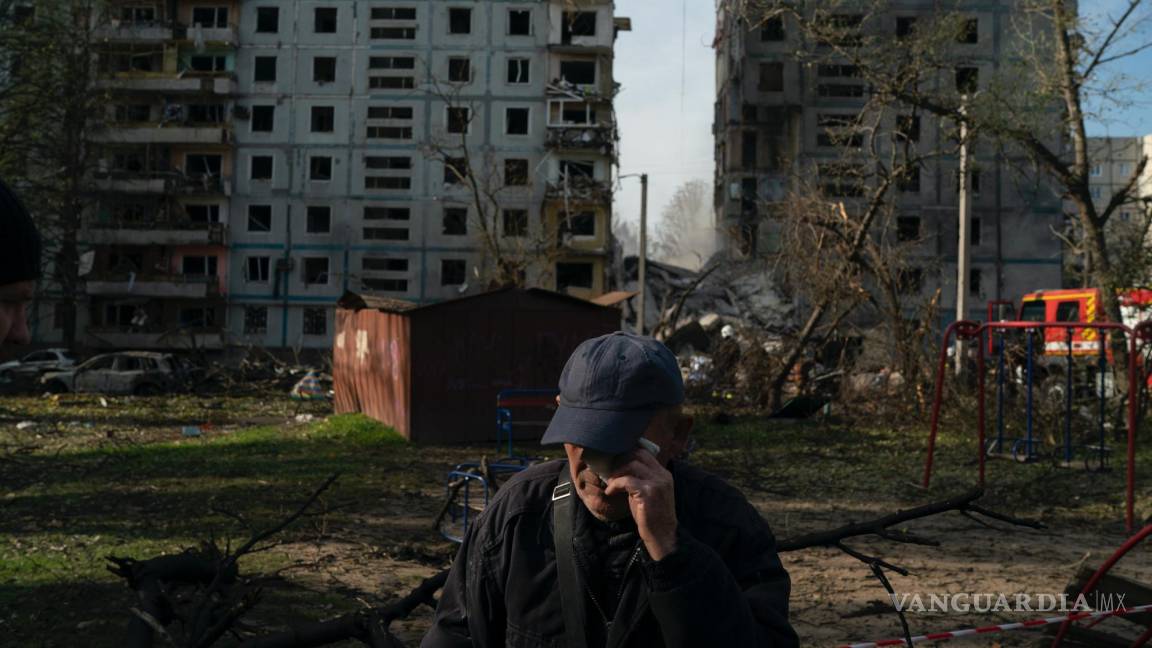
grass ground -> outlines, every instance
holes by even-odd
[[[0,398],[0,635],[7,646],[117,646],[134,598],[123,583],[104,569],[104,555],[144,558],[179,551],[209,538],[235,543],[282,518],[333,471],[342,474],[317,511],[281,535],[282,546],[243,559],[243,573],[279,573],[254,619],[273,627],[292,620],[325,618],[399,595],[448,563],[455,548],[430,527],[442,500],[444,471],[453,464],[494,452],[491,447],[412,447],[375,423],[354,416],[297,423],[288,401],[220,398],[109,398],[66,396],[59,398]],[[935,481],[927,492],[914,486],[923,471],[925,424],[848,426],[837,422],[786,424],[750,417],[721,424],[703,410],[698,415],[699,449],[692,459],[742,487],[782,538],[957,494],[973,485],[976,455],[972,428],[957,411],[941,436]],[[1096,473],[1058,468],[1047,462],[1028,465],[992,461],[985,505],[1003,512],[1040,519],[1056,530],[1074,531],[1104,548],[1122,540],[1123,470]],[[800,551],[785,557],[795,584],[793,603],[799,632],[815,646],[829,637],[864,639],[866,631],[893,635],[894,621],[860,625],[823,591],[849,580],[860,585],[843,599],[860,603],[883,596],[862,565],[818,551]],[[1067,558],[1079,545],[1045,558],[1043,548],[1054,536],[952,528],[930,527],[945,536],[937,560],[958,556],[991,537],[1011,559],[1021,551],[1010,543],[1041,549],[1033,558],[1055,578],[1073,573]],[[1152,512],[1152,443],[1139,452],[1138,521]],[[933,558],[905,552],[905,545],[865,544],[889,560],[930,564]],[[429,622],[426,609],[398,627],[412,644]],[[184,437],[181,427],[200,426],[200,437]],[[980,549],[971,560],[998,554]]]

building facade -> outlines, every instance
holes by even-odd
[[[745,14],[746,0],[719,0],[718,6],[716,99],[714,124],[716,169],[715,184],[716,225],[733,256],[740,258],[773,253],[779,243],[772,216],[805,175],[823,180],[824,169],[835,169],[846,140],[835,132],[854,120],[869,100],[869,88],[852,67],[796,54],[814,46],[804,40],[789,18],[752,21]],[[1061,201],[1042,177],[1021,178],[1014,170],[1027,166],[1022,159],[1007,158],[987,143],[973,148],[968,318],[984,320],[984,303],[994,299],[1016,299],[1027,290],[1061,286],[1061,243],[1052,231],[1060,226]],[[913,180],[898,188],[897,237],[917,243],[910,256],[910,272],[918,277],[907,298],[924,300],[941,289],[940,311],[950,320],[955,314],[959,161],[957,155],[941,155],[927,161]],[[1000,70],[1011,48],[1013,3],[1009,0],[972,3],[964,38],[955,43],[957,84],[963,79],[977,89]],[[892,0],[890,12],[872,20],[871,28],[885,30],[895,40],[903,30],[938,11],[936,3]],[[949,130],[927,116],[890,115],[881,126],[895,132],[914,125],[914,145],[925,151],[942,149]],[[859,24],[860,15],[831,15],[843,25]]]
[[[112,97],[96,142],[107,152],[93,180],[99,198],[80,239],[90,250],[82,328],[86,345],[135,348],[330,347],[336,300],[347,290],[426,303],[485,291],[492,267],[506,257],[520,261],[526,283],[588,298],[604,292],[611,227],[611,185],[617,147],[612,54],[617,33],[631,27],[608,0],[467,1],[429,0],[113,0],[97,32],[103,75],[98,84]]]
[[[1152,158],[1152,135],[1127,137],[1089,137],[1089,149],[1092,165],[1089,171],[1089,192],[1098,211],[1105,209],[1114,195],[1124,189],[1136,171],[1141,159]],[[1114,211],[1105,230],[1110,244],[1116,245],[1122,250],[1133,248],[1133,242],[1142,240],[1144,249],[1152,249],[1152,232],[1147,228],[1152,217],[1152,165],[1146,165],[1136,181],[1131,200]],[[1079,285],[1084,281],[1085,257],[1073,250],[1066,258],[1065,269],[1068,275],[1066,282],[1070,285]],[[1152,268],[1148,268],[1141,278],[1138,272],[1132,272],[1131,280],[1142,285],[1152,281]],[[1070,223],[1069,240],[1076,240],[1078,228]],[[1076,206],[1067,202],[1065,212],[1074,218]],[[1139,263],[1148,255],[1138,255],[1127,260]]]

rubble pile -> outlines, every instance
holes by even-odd
[[[793,307],[774,289],[771,274],[762,262],[741,262],[712,260],[699,272],[651,261],[646,264],[646,320],[648,327],[667,340],[683,328],[697,322],[705,328],[718,332],[725,323],[739,329],[748,328],[771,334],[782,334],[793,325]],[[638,260],[634,255],[623,259],[623,290],[634,291],[638,289]],[[636,317],[629,305],[625,318],[634,324]]]

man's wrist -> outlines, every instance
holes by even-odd
[[[677,549],[678,545],[676,532],[674,531],[659,538],[649,539],[644,541],[645,548],[650,558],[655,561],[659,561],[674,553]]]

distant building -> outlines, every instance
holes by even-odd
[[[495,236],[515,251],[526,248],[524,241],[552,238],[526,275],[527,284],[588,297],[604,292],[611,225],[611,179],[617,151],[613,72],[615,35],[631,28],[609,0],[548,1],[214,0],[112,0],[98,30],[101,85],[113,94],[97,142],[108,152],[93,180],[96,197],[81,238],[92,263],[81,308],[81,338],[87,345],[137,348],[330,347],[336,299],[347,290],[427,304],[483,290],[476,271],[490,261],[481,242],[473,196],[437,153],[465,132],[474,174],[487,182],[496,207]],[[58,339],[60,332],[40,326],[39,339]]]
[[[867,100],[868,90],[851,65],[803,63],[795,53],[805,46],[790,20],[778,19],[750,25],[742,14],[747,0],[719,0],[716,45],[717,67],[715,117],[715,210],[717,227],[733,257],[748,258],[776,251],[779,230],[773,227],[772,211],[793,187],[801,170],[822,170],[841,157],[841,145],[827,132],[857,115]],[[974,150],[968,318],[983,319],[986,300],[1013,299],[1032,289],[1061,286],[1061,242],[1051,231],[1061,223],[1061,202],[1046,180],[1023,182],[1013,170],[1022,159],[1006,159],[987,145]],[[946,157],[931,161],[914,180],[899,188],[898,238],[923,241],[910,260],[921,281],[912,282],[909,298],[925,297],[942,288],[941,314],[947,319],[954,317],[958,199],[958,159]],[[978,85],[1001,66],[1015,36],[1007,17],[1016,5],[1010,0],[995,0],[972,5],[970,37],[957,44],[957,71]],[[894,2],[881,25],[894,37],[918,16],[929,16],[939,9],[934,2]],[[919,146],[933,147],[947,134],[929,116],[918,116],[901,128],[914,128]],[[859,16],[844,15],[844,25]]]
[[[1093,164],[1089,171],[1089,189],[1093,202],[1098,210],[1103,210],[1115,194],[1122,189],[1131,178],[1141,158],[1145,157],[1152,158],[1152,135],[1130,137],[1089,137],[1090,160]],[[1124,237],[1139,236],[1148,217],[1147,210],[1152,209],[1152,164],[1148,164],[1136,182],[1134,196],[1137,201],[1120,206],[1113,214],[1107,226],[1108,237]],[[1066,260],[1066,270],[1070,274],[1069,281],[1075,281],[1083,269],[1085,259],[1079,255],[1068,254]],[[1076,214],[1076,207],[1070,203],[1065,203],[1065,212],[1070,215]],[[1144,282],[1152,281],[1152,273],[1145,277]],[[1152,238],[1146,237],[1147,244],[1152,247]],[[1077,231],[1077,227],[1069,227],[1072,233]]]

